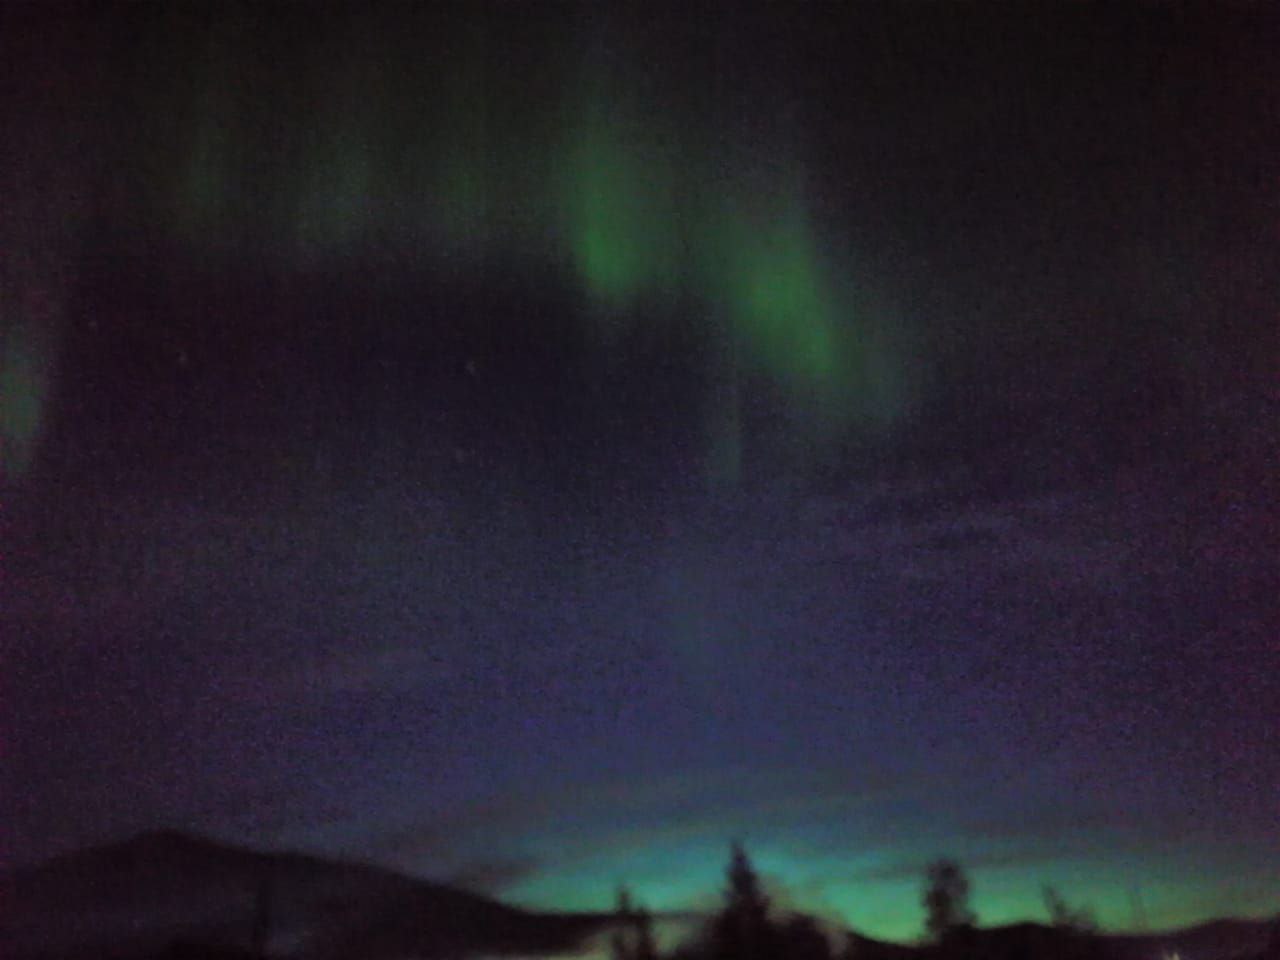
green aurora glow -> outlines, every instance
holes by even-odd
[[[766,131],[787,93],[750,98],[701,62],[657,81],[639,40],[608,53],[515,30],[519,40],[493,38],[483,22],[423,23],[402,30],[355,16],[312,25],[310,9],[261,31],[252,4],[210,13],[197,5],[167,8],[104,33],[106,73],[21,85],[29,103],[10,153],[23,159],[0,235],[24,256],[0,268],[0,465],[8,477],[34,476],[51,396],[57,396],[61,340],[76,300],[78,257],[94,256],[107,238],[122,259],[164,255],[315,277],[327,271],[395,269],[481,284],[501,262],[577,295],[577,336],[616,366],[630,362],[635,341],[659,326],[689,325],[699,335],[669,341],[704,346],[703,392],[687,415],[703,427],[702,465],[709,483],[735,486],[749,456],[776,441],[784,467],[802,470],[847,439],[896,424],[917,393],[909,375],[949,356],[906,356],[907,322],[876,300],[871,271],[860,271],[853,210],[827,210],[821,198],[848,195],[823,179],[835,174],[807,156],[805,125]],[[559,909],[602,908],[620,880],[653,908],[681,907],[718,889],[725,856],[722,819],[697,838],[636,837],[635,852],[603,849],[563,868],[564,836],[533,852],[553,869],[512,890],[514,897]],[[797,897],[877,935],[909,939],[920,931],[919,878],[891,872],[939,853],[938,845],[891,840],[862,859],[748,842],[764,875],[781,878]],[[1038,883],[1056,883],[1073,903],[1091,904],[1106,927],[1124,927],[1129,918],[1126,878],[1108,879],[1096,863],[1054,856],[982,866],[976,849],[947,849],[972,868],[976,908],[984,924],[1043,915]],[[1093,346],[1065,321],[1073,277],[1064,265],[1058,287],[983,268],[975,297],[1010,301],[955,327],[954,357],[978,356],[991,343],[1040,342],[1052,332],[1063,355],[1111,350],[1118,341],[1100,335]],[[906,64],[866,92],[867,139],[899,137],[895,159],[932,151],[946,163],[970,150],[974,122]],[[1094,234],[1056,219],[1078,205],[1111,229],[1127,218],[1138,249],[1147,250],[1142,209],[1121,202],[1144,165],[1132,162],[1124,179],[1080,180],[1060,205],[1026,202],[1035,231],[1010,214],[1008,247],[989,243],[976,258],[1051,234],[1076,248]],[[1152,855],[1140,866],[1152,924],[1168,927],[1212,915],[1203,876],[1231,876],[1237,864],[1178,863]],[[1192,300],[1195,273],[1174,257],[1143,269],[1163,279],[1162,307],[1143,302],[1158,284],[1118,274],[1095,282],[1125,287],[1135,306],[1177,326],[1180,300]],[[1000,149],[1053,170],[1058,142],[1007,140],[955,167],[980,183]],[[715,675],[714,621],[689,608],[675,622],[700,675]],[[1169,181],[1152,177],[1144,188],[1170,235],[1208,236],[1164,217]],[[908,208],[931,182],[909,171],[884,189]],[[1152,132],[1127,147],[1137,156],[1170,154]],[[975,344],[961,342],[982,323],[1010,327]],[[903,267],[904,285],[927,286],[917,259]],[[55,61],[43,44],[34,44],[24,70]],[[1133,116],[1157,123],[1143,86]],[[1211,351],[1181,343],[1188,369]],[[1082,201],[1112,191],[1117,212]],[[893,230],[868,229],[895,256]],[[1103,311],[1109,300],[1075,300],[1076,310]],[[1000,104],[984,87],[973,102]],[[878,171],[870,149],[858,162]],[[1117,132],[1103,122],[1096,143]]]
[[[292,222],[267,223],[264,235],[288,238],[286,257],[305,263],[361,256],[381,223],[408,209],[427,219],[416,232],[431,239],[415,256],[481,270],[492,256],[514,256],[554,271],[568,268],[583,295],[582,334],[610,349],[621,350],[635,323],[698,323],[723,343],[708,399],[708,471],[735,484],[742,450],[740,406],[755,376],[780,386],[793,405],[792,426],[818,440],[835,438],[873,405],[858,397],[857,316],[838,296],[795,169],[746,163],[750,145],[715,147],[729,136],[691,130],[676,110],[661,111],[634,94],[625,77],[588,71],[561,91],[561,106],[515,133],[500,130],[477,40],[448,72],[427,68],[409,73],[417,82],[397,101],[382,82],[353,70],[323,100],[338,107],[290,123],[302,125],[284,139],[306,145],[292,183],[270,183],[265,193],[294,195]],[[179,193],[169,204],[189,245],[227,244],[236,228],[232,186],[237,178],[236,160],[269,148],[247,132],[227,133],[237,117],[215,102],[196,118]],[[410,135],[393,151],[380,134],[404,122],[421,94],[420,122],[431,125],[429,136]],[[501,181],[519,167],[530,190],[512,191]],[[216,70],[203,87],[221,87]],[[678,302],[686,308],[678,318],[669,305]]]
[[[882,403],[865,390],[857,311],[835,294],[842,266],[820,240],[795,161],[759,160],[773,149],[716,124],[716,104],[663,103],[639,81],[644,72],[626,55],[583,60],[580,69],[559,71],[555,95],[519,116],[497,79],[483,29],[470,27],[444,57],[425,56],[403,42],[395,55],[376,57],[377,36],[312,39],[296,57],[305,69],[283,70],[270,47],[235,20],[198,31],[190,62],[158,40],[154,52],[183,82],[121,93],[143,122],[127,126],[121,160],[147,182],[158,227],[194,253],[274,261],[280,270],[316,269],[377,255],[475,273],[504,258],[571,279],[581,292],[580,335],[621,357],[638,324],[693,324],[721,345],[707,374],[708,473],[735,484],[743,445],[741,406],[757,385],[775,384],[791,405],[790,428],[817,444],[835,439]],[[873,363],[892,365],[884,350]]]
[[[835,923],[898,942],[915,942],[923,933],[923,911],[920,901],[925,865],[937,850],[907,843],[893,850],[850,857],[834,850],[823,854],[807,847],[764,843],[747,845],[779,911],[797,905]],[[649,908],[660,911],[713,909],[718,905],[726,853],[724,842],[714,839],[721,831],[709,825],[700,835],[672,841],[660,838],[651,843],[635,841],[630,846],[520,883],[509,893],[513,901],[535,907],[574,910],[608,909],[607,894],[622,882]],[[1134,930],[1133,885],[1089,857],[1049,857],[1022,862],[1017,856],[1005,864],[969,866],[974,908],[983,927],[1045,919],[1042,885],[1051,884],[1075,904],[1089,907],[1104,930]],[[1208,915],[1204,887],[1198,880],[1179,880],[1188,864],[1162,863],[1162,879],[1142,883],[1146,922],[1167,930]],[[912,862],[913,850],[919,868],[905,869],[902,864]]]

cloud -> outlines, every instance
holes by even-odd
[[[379,859],[456,882],[459,877],[477,889],[492,892],[533,878],[554,853],[555,871],[611,869],[610,864],[630,862],[629,876],[650,869],[643,864],[666,851],[697,849],[716,859],[735,836],[751,842],[775,842],[817,822],[846,822],[854,806],[890,797],[909,781],[885,771],[854,778],[847,770],[726,767],[682,770],[665,775],[607,779],[580,786],[558,785],[540,790],[526,786],[448,812],[420,817],[377,835],[369,845]],[[528,855],[531,844],[542,856]]]
[[[445,876],[444,883],[477,893],[495,896],[502,894],[507,888],[537,873],[543,865],[535,858],[524,856],[510,856],[470,862]]]
[[[965,503],[961,489],[943,482],[933,486],[908,487],[895,496],[853,498],[841,508],[831,506],[826,517],[816,519],[798,561],[877,570],[884,577],[974,585],[986,582],[1031,583],[1031,592],[1040,599],[1047,584],[1060,594],[1064,588],[1113,593],[1123,588],[1138,567],[1134,563],[1130,538],[1112,534],[1119,520],[1098,507],[1095,500],[1080,493],[1011,497],[997,501]]]
[[[1062,806],[1044,805],[1032,810],[1024,810],[998,817],[972,820],[962,826],[966,834],[992,841],[1049,836],[1098,836],[1134,828],[1134,817],[1119,809],[1095,810],[1072,809]]]
[[[374,841],[376,848],[403,860],[418,856],[443,854],[465,847],[476,839],[520,835],[555,828],[557,822],[571,821],[580,840],[587,839],[581,832],[581,825],[633,823],[666,813],[677,814],[681,808],[690,809],[710,795],[731,795],[746,774],[742,771],[713,768],[672,772],[666,776],[604,779],[585,784],[557,784],[540,788],[526,784],[482,800],[470,802],[458,808],[421,818],[384,833]]]
[[[1083,848],[1064,844],[1047,843],[962,857],[953,857],[969,874],[990,870],[1015,869],[1052,863],[1072,854],[1083,852]],[[923,881],[929,867],[938,857],[914,858],[900,859],[851,873],[851,879],[873,882]],[[938,856],[946,856],[945,851]]]

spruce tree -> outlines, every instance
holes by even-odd
[[[734,842],[727,874],[728,883],[725,895],[725,906],[715,920],[712,940],[714,960],[773,960],[775,953],[775,936],[769,917],[769,901],[763,890],[758,877],[742,845]]]

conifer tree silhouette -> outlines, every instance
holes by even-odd
[[[777,936],[769,917],[769,901],[763,890],[758,877],[741,843],[735,842],[732,847],[731,858],[726,874],[728,882],[725,905],[714,921],[712,933],[712,954],[715,960],[775,960],[777,953]]]
[[[958,863],[948,859],[939,859],[928,866],[922,901],[926,914],[926,932],[929,938],[936,943],[942,943],[971,928],[976,920],[968,905],[970,889],[967,877]]]

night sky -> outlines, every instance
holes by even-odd
[[[237,842],[355,856],[541,908],[608,908],[620,881],[656,910],[714,904],[730,841],[742,837],[777,899],[894,939],[920,934],[923,865],[947,854],[967,867],[983,924],[1041,916],[1045,883],[1116,929],[1274,912],[1280,900],[1280,443],[1280,20],[1270,5],[1269,4],[513,5],[508,6],[7,5],[0,9],[0,427],[5,858],[18,863],[165,825]]]

